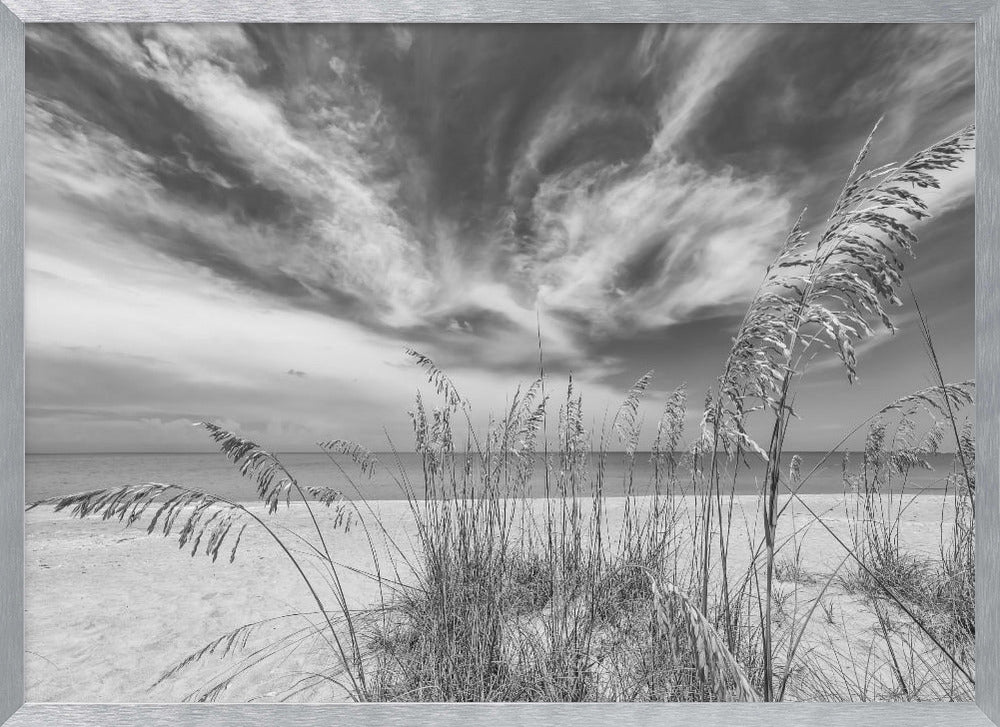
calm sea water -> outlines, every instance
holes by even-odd
[[[234,466],[219,453],[175,454],[145,454],[33,454],[26,457],[26,498],[28,502],[94,489],[152,481],[193,487],[241,501],[254,500],[254,484],[240,475]],[[403,472],[415,486],[419,497],[422,492],[420,455],[402,452],[397,463],[393,454],[380,455],[382,467],[371,481],[357,476],[351,463],[343,458],[343,465],[369,499],[403,499],[402,491],[392,475],[400,480]],[[302,453],[282,455],[282,461],[302,485],[328,486],[353,494],[352,487],[323,454]],[[841,471],[841,454],[830,456],[803,485],[801,491],[813,493],[841,493],[844,489]],[[933,470],[912,473],[906,488],[914,492],[921,489],[940,490],[952,465],[952,455],[939,455],[932,459]],[[605,493],[609,495],[623,494],[623,456],[612,453],[606,457]],[[649,454],[640,453],[635,456],[634,490],[638,494],[648,493],[652,476]],[[755,494],[764,473],[760,464],[740,473],[736,492],[743,494]],[[533,497],[544,494],[542,459],[540,454],[531,486]],[[802,473],[807,473],[822,460],[824,453],[802,452]],[[682,489],[688,489],[689,474],[682,471],[680,475]],[[860,462],[860,455],[851,456],[852,463]],[[784,460],[790,461],[794,453],[787,453]],[[596,459],[590,464],[596,472]]]

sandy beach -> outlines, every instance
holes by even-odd
[[[26,514],[26,696],[29,701],[90,702],[170,702],[183,700],[234,663],[213,657],[153,687],[164,670],[221,635],[244,624],[315,608],[299,576],[265,533],[248,529],[234,563],[228,562],[228,551],[216,562],[178,550],[176,539],[146,535],[143,527],[124,528],[120,523],[73,519],[44,509]],[[799,503],[782,516],[779,541],[796,529],[807,526],[801,535],[801,570],[817,579],[812,585],[800,582],[795,608],[805,612],[826,575],[843,559],[844,551],[828,531],[814,521]],[[378,602],[380,589],[372,579],[349,569],[372,572],[372,556],[364,529],[356,526],[348,533],[329,530],[329,548],[343,568],[344,589],[356,609]],[[900,522],[902,549],[934,555],[939,549],[942,496],[921,494],[910,502]],[[307,671],[315,655],[304,649],[255,676],[253,689],[236,685],[219,695],[220,701],[274,700],[278,686],[294,674]],[[834,582],[823,599],[850,638],[863,642],[877,622],[858,596],[850,595]],[[759,531],[756,497],[740,497],[734,516],[732,546],[730,562],[734,571],[745,567],[749,551],[746,529]],[[416,528],[406,502],[382,502],[373,504],[398,550],[411,552]],[[849,540],[844,496],[808,495],[806,502],[838,536]],[[309,521],[303,507],[294,505],[271,516],[276,524],[303,532]],[[805,642],[829,641],[820,618],[812,620]],[[275,621],[254,634],[259,639],[288,633],[283,621]],[[394,548],[376,536],[376,548],[385,574]],[[608,499],[608,523],[620,522],[624,500]],[[396,558],[401,580],[407,580],[407,567]],[[532,501],[532,507],[543,507],[542,501]],[[333,687],[327,698],[337,698]]]

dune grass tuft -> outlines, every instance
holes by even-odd
[[[972,383],[946,383],[924,314],[919,316],[935,384],[885,405],[847,433],[811,472],[785,453],[785,439],[796,422],[794,398],[813,358],[824,348],[841,362],[848,383],[857,376],[857,345],[879,325],[894,330],[889,311],[900,299],[905,257],[914,254],[915,224],[931,213],[923,196],[974,144],[969,127],[901,163],[865,168],[876,131],[868,138],[826,220],[808,234],[804,212],[778,251],[749,306],[715,386],[705,397],[699,430],[685,440],[686,387],[668,395],[648,454],[639,453],[643,404],[654,372],[639,377],[606,427],[588,427],[583,398],[571,376],[558,396],[544,370],[539,335],[539,378],[516,393],[483,431],[473,426],[469,403],[453,380],[426,354],[406,349],[435,392],[432,404],[418,395],[410,414],[421,471],[419,481],[360,445],[338,438],[318,443],[354,492],[302,486],[273,452],[208,422],[202,425],[226,457],[252,482],[264,512],[197,490],[154,482],[100,490],[34,504],[134,525],[148,518],[147,531],[174,537],[193,554],[236,556],[245,527],[261,528],[300,578],[316,609],[286,615],[293,629],[277,640],[251,646],[262,630],[260,622],[223,634],[163,673],[167,680],[214,654],[235,662],[189,698],[210,702],[255,667],[309,644],[317,664],[310,672],[290,678],[279,698],[305,698],[332,683],[345,698],[361,701],[514,701],[876,699],[969,699],[974,685],[974,434],[962,412],[973,403]],[[899,533],[913,496],[911,477],[943,449],[956,451],[943,502],[939,553],[910,553]],[[316,508],[334,508],[333,528],[357,528],[370,545],[380,601],[363,609],[351,604]],[[813,474],[855,434],[867,430],[866,446],[856,469],[844,458],[846,537],[841,537],[798,493]],[[417,526],[415,549],[396,543],[363,493],[365,480],[378,476],[394,478]],[[765,465],[753,529],[734,531],[737,484],[755,462]],[[841,552],[839,567],[826,574],[804,570],[800,555],[810,529],[831,535]],[[872,621],[869,637],[859,645],[829,598],[836,589],[864,600]],[[268,516],[294,502],[309,514],[310,530],[294,533],[275,526]],[[790,523],[789,509],[805,508],[807,523],[793,522],[791,538],[778,531]],[[735,538],[744,538],[750,562],[734,564]],[[608,482],[609,458],[621,458],[622,482]],[[650,457],[649,481],[636,481],[638,457]],[[374,543],[381,536],[393,547],[391,560],[380,559]],[[608,516],[619,503],[606,495],[611,485],[625,493],[619,513]],[[826,633],[830,648],[817,649],[818,630]]]

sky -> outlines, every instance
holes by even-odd
[[[647,444],[666,396],[683,382],[689,390],[688,438],[693,437],[704,393],[719,375],[733,335],[767,265],[804,207],[806,228],[821,227],[864,139],[881,116],[870,163],[902,160],[973,121],[973,25],[632,26],[130,25],[27,25],[26,359],[28,452],[210,451],[213,443],[192,422],[209,419],[279,451],[309,451],[318,440],[344,437],[376,450],[413,448],[408,411],[418,390],[432,394],[403,349],[409,346],[435,359],[469,400],[476,427],[539,374],[539,335],[554,409],[571,374],[595,432],[613,414],[631,383],[651,368],[656,373],[642,409]],[[974,151],[930,198],[933,217],[916,228],[922,242],[905,272],[925,311],[948,380],[973,378]],[[894,314],[898,332],[881,331],[860,346],[857,384],[831,359],[817,358],[801,384],[788,449],[825,450],[880,405],[932,382],[909,294]]]

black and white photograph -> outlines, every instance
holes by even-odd
[[[25,25],[25,697],[28,702],[955,702],[975,699],[975,27],[970,24],[68,24]]]

